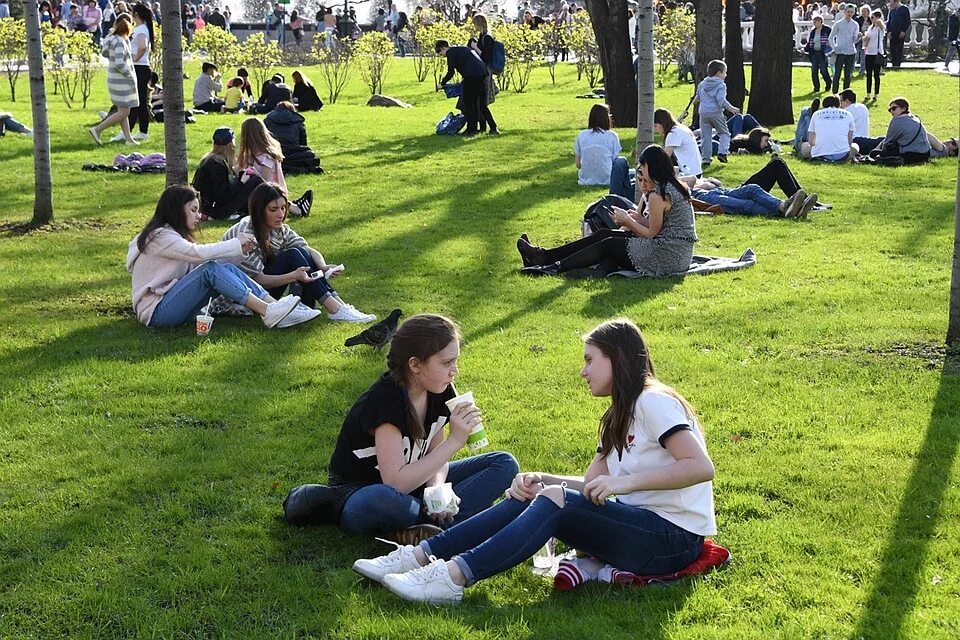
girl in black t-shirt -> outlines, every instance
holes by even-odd
[[[329,465],[330,485],[354,490],[343,503],[339,525],[348,532],[361,533],[407,530],[400,540],[419,539],[425,533],[420,526],[430,522],[443,527],[457,523],[489,507],[509,487],[519,468],[514,456],[501,452],[487,453],[450,462],[452,457],[465,445],[470,431],[482,420],[477,406],[461,404],[451,413],[444,403],[457,395],[452,383],[458,372],[459,332],[453,321],[438,315],[423,314],[410,318],[400,326],[392,340],[387,360],[388,370],[357,401],[347,415]],[[424,487],[450,482],[459,500],[459,513],[424,514],[422,495]],[[449,423],[449,434],[443,431]]]

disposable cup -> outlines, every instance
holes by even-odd
[[[476,451],[490,444],[481,421],[468,435],[467,446],[469,450]],[[473,392],[467,392],[445,402],[452,413],[459,404],[474,404]]]
[[[209,315],[201,314],[196,316],[196,331],[198,336],[207,336],[211,331],[214,318]]]

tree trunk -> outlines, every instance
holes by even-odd
[[[762,124],[769,127],[794,123],[792,107],[792,59],[794,43],[794,29],[791,0],[766,0],[757,4],[755,17],[753,61],[750,92],[749,111]]]
[[[745,86],[744,63],[740,16],[740,0],[727,0],[725,12],[725,46],[724,53],[727,66],[727,76],[725,82],[727,87],[728,101],[739,108],[743,109],[745,97]]]
[[[653,131],[653,120],[655,105],[653,26],[653,0],[639,0],[637,12],[637,46],[638,62],[637,85],[637,129],[635,159],[654,142]]]
[[[161,0],[162,20],[163,74],[165,80],[163,95],[165,154],[166,158],[166,186],[188,184],[188,168],[186,134],[184,115],[183,62],[181,6],[178,0]]]
[[[955,232],[953,254],[952,277],[950,293],[948,329],[947,334],[947,347],[960,347],[960,162],[958,162],[958,183],[956,197],[955,224]]]
[[[604,76],[606,101],[610,108],[616,127],[635,126],[637,111],[637,92],[628,27],[627,8],[627,0],[586,0],[586,4],[599,49],[599,57]]]
[[[24,14],[26,25],[28,69],[33,122],[35,189],[34,209],[32,223],[37,226],[51,223],[54,218],[52,198],[52,183],[50,157],[50,142],[47,116],[45,82],[43,69],[42,46],[38,6],[34,0],[24,0]]]
[[[695,57],[695,80],[698,84],[705,76],[707,66],[711,60],[723,58],[722,36],[722,3],[718,0],[697,0],[696,4]]]

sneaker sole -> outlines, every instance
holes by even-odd
[[[462,599],[462,594],[458,594],[455,598],[438,600],[436,599],[424,599],[396,591],[386,578],[381,583],[385,588],[396,596],[404,600],[409,602],[430,604],[437,606],[453,606],[461,603]]]
[[[281,326],[283,320],[290,315],[289,313],[277,324],[276,328],[282,328],[280,329],[290,328],[307,324],[319,318],[323,314],[318,314],[308,319],[295,323]]]
[[[365,571],[362,565],[358,566],[359,560],[353,564],[352,569],[357,573],[366,578],[378,583],[382,583],[383,579],[388,575],[393,575],[391,574],[387,574],[379,578],[376,574],[369,573]]]

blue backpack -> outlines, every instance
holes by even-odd
[[[499,74],[503,73],[505,66],[506,58],[504,45],[498,41],[494,41],[493,51],[490,64],[490,67],[494,74],[500,75]]]
[[[462,114],[455,114],[451,111],[436,125],[436,135],[455,135],[466,126],[466,116]]]

